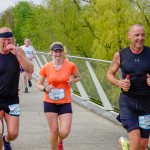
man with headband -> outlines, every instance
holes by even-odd
[[[12,150],[10,143],[10,141],[12,141],[16,139],[18,135],[19,131],[19,121],[20,111],[19,102],[18,89],[20,73],[20,66],[22,66],[27,72],[32,73],[33,73],[34,69],[33,65],[28,60],[24,52],[21,48],[16,47],[13,42],[13,35],[12,30],[6,27],[1,27],[0,30],[0,117],[5,120],[7,128],[7,132],[0,143],[0,150],[2,149],[2,143],[4,146],[4,150]]]

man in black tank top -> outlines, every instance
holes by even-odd
[[[10,141],[12,141],[16,139],[18,135],[19,129],[19,122],[20,110],[19,103],[18,90],[20,71],[20,66],[22,66],[27,72],[32,73],[34,70],[33,66],[28,60],[24,52],[21,48],[16,47],[14,43],[13,44],[14,39],[12,31],[9,28],[5,27],[1,27],[0,30],[0,118],[1,118],[6,121],[7,129],[6,135],[3,136],[2,141],[0,139],[0,149],[2,149],[2,145],[4,145],[4,150],[12,150],[10,143]]]
[[[110,67],[107,73],[107,79],[114,85],[121,89],[119,100],[119,114],[117,118],[122,124],[127,131],[128,132],[129,140],[123,137],[122,136],[119,140],[122,150],[130,150],[128,149],[137,150],[146,150],[148,146],[150,131],[150,48],[145,46],[144,47],[145,35],[145,28],[140,24],[136,24],[131,27],[128,33],[128,37],[130,40],[130,46],[126,48],[121,50],[115,54]],[[119,69],[121,70],[121,74],[122,78],[120,79],[116,78],[116,74]]]

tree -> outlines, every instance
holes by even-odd
[[[24,1],[22,1],[18,3],[13,9],[13,15],[15,19],[14,20],[14,26],[13,31],[16,37],[17,41],[19,44],[23,44],[24,38],[29,37],[30,37],[30,32],[32,32],[32,21],[34,17],[34,15],[32,9],[33,5],[32,3],[28,3]]]
[[[23,44],[23,39],[26,37],[30,37],[32,42],[34,46],[37,50],[42,51],[48,52],[50,44],[55,41],[59,41],[63,43],[67,48],[70,55],[75,55],[87,57],[91,57],[101,59],[111,60],[114,54],[119,50],[127,46],[128,46],[129,42],[127,37],[127,33],[131,25],[137,23],[141,23],[146,27],[147,38],[145,44],[148,45],[150,44],[150,20],[150,11],[147,6],[150,2],[150,0],[124,0],[126,1],[120,0],[79,0],[45,0],[44,5],[40,5],[36,6],[31,2],[20,1],[16,6],[10,8],[1,15],[0,22],[1,26],[8,26],[12,28],[15,36],[19,44]]]
[[[0,22],[0,26],[4,26],[4,25],[8,27],[13,28],[14,26],[14,17],[12,15],[12,9],[10,8],[8,8],[3,14],[1,17]]]
[[[94,40],[92,49],[93,55],[94,56],[91,57],[104,59],[111,60],[115,52],[127,46],[128,44],[127,33],[129,29],[129,28],[132,24],[137,23],[143,21],[143,18],[141,21],[140,12],[135,8],[137,7],[133,7],[132,3],[128,1],[116,0],[110,0],[112,1],[106,0],[101,0],[101,4],[98,0],[93,0],[90,6],[92,8],[93,12],[91,16],[89,19],[91,25],[95,30],[95,34],[97,38]]]

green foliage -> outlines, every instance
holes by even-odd
[[[43,0],[43,5],[35,5],[31,2],[21,1],[16,5],[8,9],[1,15],[0,22],[0,26],[6,26],[11,27],[18,42],[21,46],[25,37],[30,37],[33,45],[39,51],[48,52],[50,44],[55,41],[61,41],[67,48],[69,54],[73,55],[77,55],[87,57],[91,57],[101,59],[111,60],[114,54],[115,53],[122,48],[129,46],[129,41],[127,37],[127,33],[131,25],[137,23],[141,23],[145,26],[146,30],[147,36],[145,43],[148,47],[150,44],[150,9],[148,8],[149,0],[125,0],[127,1],[119,0],[90,0],[85,2],[84,0]]]
[[[7,9],[5,12],[5,14],[4,12],[0,19],[0,26],[6,26],[12,28],[14,27],[14,18],[12,14],[12,9]]]
[[[98,0],[96,0],[91,4],[93,8],[94,12],[94,16],[90,17],[90,22],[95,29],[95,33],[98,38],[94,40],[92,49],[94,58],[98,58],[110,60],[116,51],[120,50],[122,48],[126,47],[128,44],[127,33],[129,29],[129,28],[133,22],[137,22],[142,18],[139,18],[139,13],[134,6],[133,8],[131,4],[131,3],[127,1],[117,0],[111,0],[113,1],[105,0],[101,0],[100,4]]]
[[[32,7],[32,2],[31,4],[23,1],[22,1],[20,2],[12,9],[14,18],[14,26],[13,31],[17,41],[20,45],[23,44],[24,38],[29,37],[30,37],[29,32],[33,31],[31,29],[33,16]]]

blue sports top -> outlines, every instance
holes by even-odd
[[[130,88],[128,92],[125,92],[122,90],[123,93],[129,95],[139,98],[150,98],[150,88],[147,83],[147,74],[150,74],[150,48],[145,46],[144,45],[144,50],[139,54],[134,54],[130,49],[130,47],[128,47],[119,51],[120,55],[120,66],[122,74],[122,79],[126,79],[125,78],[128,73],[130,76],[130,80],[131,84]]]
[[[20,66],[18,61],[16,57],[16,56],[11,53],[5,54],[5,55],[0,53],[0,104],[3,100],[5,103],[8,99],[10,102],[10,100],[14,102],[18,102],[19,100],[18,93],[18,89],[20,73]]]

